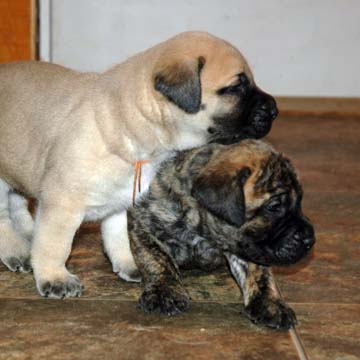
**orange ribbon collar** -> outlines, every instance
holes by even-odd
[[[135,205],[136,199],[136,191],[138,187],[139,194],[141,191],[141,181],[142,165],[145,164],[150,163],[150,160],[139,160],[134,163],[135,171],[134,177],[133,194],[133,206]]]

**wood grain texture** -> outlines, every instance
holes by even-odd
[[[358,360],[360,357],[360,344],[359,340],[360,326],[360,303],[348,305],[336,304],[296,304],[294,307],[297,313],[300,325],[298,329],[305,347],[311,360],[326,360],[330,359],[343,360]]]
[[[80,277],[85,287],[83,298],[60,301],[40,299],[35,289],[32,274],[13,274],[0,264],[0,359],[64,359],[111,359],[115,357],[125,359],[298,359],[288,334],[255,327],[240,314],[242,309],[240,292],[226,268],[207,274],[192,272],[186,273],[184,282],[192,298],[190,313],[172,317],[146,316],[136,309],[136,302],[141,290],[139,285],[120,280],[112,273],[110,263],[103,253],[98,224],[85,224],[77,234],[68,267]],[[292,159],[298,168],[304,188],[304,212],[313,220],[316,230],[317,242],[310,256],[294,266],[274,268],[275,276],[285,299],[296,311],[299,320],[298,331],[311,360],[342,359],[354,360],[360,357],[360,350],[358,341],[360,290],[358,284],[360,273],[358,262],[360,255],[360,190],[359,185],[360,121],[354,118],[330,118],[293,116],[277,119],[268,140]]]
[[[35,0],[0,0],[0,63],[21,60],[32,60],[36,58],[36,27]]]
[[[40,299],[28,300],[0,301],[0,317],[8,319],[0,329],[0,359],[165,359],[241,359],[245,360],[258,359],[296,359],[296,354],[293,349],[287,332],[273,332],[269,337],[269,332],[251,325],[239,316],[237,308],[231,305],[212,304],[194,305],[190,311],[184,314],[172,317],[152,315],[145,315],[136,308],[133,302],[113,300],[109,301],[67,300],[50,301]]]
[[[346,118],[353,117],[360,118],[360,98],[320,97],[277,97],[276,100],[279,107],[281,116],[292,116],[296,115],[299,116],[327,118]]]

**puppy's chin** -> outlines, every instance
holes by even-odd
[[[210,137],[208,142],[211,143],[216,143],[224,145],[230,145],[238,142],[247,138],[247,137],[242,134],[229,135],[221,134],[215,134],[217,135],[213,136]]]
[[[266,136],[270,131],[272,127],[272,120],[265,116],[263,117],[259,115],[255,115],[252,119],[252,121],[248,127],[247,127],[243,130],[244,134],[243,136],[249,138],[261,139],[262,138]]]
[[[255,242],[251,245],[247,244],[243,245],[234,252],[238,257],[251,262],[264,266],[283,266],[295,264],[307,255],[309,251],[296,243],[289,243],[279,247],[272,248],[264,245],[260,243],[255,245]]]
[[[258,139],[262,138],[267,135],[270,131],[272,126],[272,119],[264,116],[257,115],[249,121],[247,125],[241,126],[241,130],[239,130],[239,125],[235,125],[232,129],[228,124],[229,129],[220,126],[211,128],[208,131],[209,134],[208,139],[208,143],[218,143],[224,145],[228,145],[233,144],[245,139]],[[244,121],[238,120],[239,124]]]

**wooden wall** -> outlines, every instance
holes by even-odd
[[[36,59],[36,15],[35,11],[36,5],[36,0],[0,0],[0,63],[18,60],[27,60]]]

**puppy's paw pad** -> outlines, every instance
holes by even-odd
[[[260,303],[258,302],[255,304],[250,303],[245,309],[246,314],[250,319],[250,320],[256,324],[263,325],[272,328],[284,330],[290,329],[292,327],[297,324],[296,316],[293,310],[287,305],[282,301],[278,299],[272,300],[267,299]]]
[[[173,315],[184,312],[188,309],[190,304],[188,296],[184,293],[180,291],[167,286],[155,286],[145,289],[139,300],[139,305],[142,310],[147,313],[157,313],[169,315]]]
[[[31,271],[30,258],[14,257],[10,257],[8,258],[3,260],[3,263],[7,266],[10,271],[17,272],[24,272],[26,273]]]
[[[67,297],[80,297],[83,291],[83,287],[78,277],[71,274],[65,281],[58,280],[52,281],[47,281],[43,282],[38,286],[40,294],[45,297],[51,298],[60,299]]]

